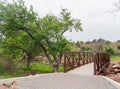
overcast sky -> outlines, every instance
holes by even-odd
[[[71,33],[67,32],[65,35],[67,38],[72,40],[73,41],[90,41],[94,39],[102,38],[107,40],[114,41],[120,40],[120,13],[116,13],[118,14],[116,16],[111,14],[109,11],[113,10],[115,8],[113,4],[113,3],[118,0],[25,0],[27,6],[32,5],[34,7],[35,11],[39,13],[40,16],[44,16],[47,13],[51,13],[57,15],[58,15],[61,9],[62,8],[66,8],[70,11],[73,18],[76,18],[81,19],[82,27],[84,31],[82,32],[75,32]]]

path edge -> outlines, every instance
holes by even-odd
[[[104,79],[110,83],[118,89],[120,89],[120,83],[117,82],[109,78],[104,76],[99,76]]]

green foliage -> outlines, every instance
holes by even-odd
[[[80,44],[82,44],[78,41],[74,44],[78,47],[80,47]]]
[[[111,55],[114,55],[114,49],[110,47],[106,48],[105,47],[105,52],[107,52]]]
[[[120,42],[120,40],[117,40],[117,42]]]
[[[111,56],[111,59],[110,57],[111,61],[116,62],[120,62],[120,56]]]
[[[88,51],[92,49],[93,48],[91,48],[87,46],[84,46],[80,47],[81,51]]]
[[[36,41],[32,40],[30,34],[33,33],[34,33],[36,26],[35,22],[37,18],[37,14],[34,12],[32,7],[28,10],[26,6],[25,6],[23,1],[22,0],[18,2],[8,3],[7,5],[1,4],[0,5],[0,22],[1,20],[0,27],[0,32],[4,37],[3,39],[2,37],[1,51],[2,49],[1,53],[3,57],[8,58],[17,59],[22,58],[25,54],[28,58],[28,67],[30,66],[29,61],[33,59],[31,58],[34,58],[34,56],[38,55],[40,51],[40,48],[37,44],[36,46]]]
[[[56,64],[59,66],[61,62],[60,62],[64,51],[66,51],[70,50],[69,47],[68,42],[65,38],[63,34],[68,31],[82,31],[81,24],[79,19],[75,19],[71,18],[71,13],[66,9],[62,9],[62,10],[59,17],[52,15],[47,15],[41,18],[39,18],[35,12],[33,10],[32,5],[29,10],[27,8],[22,0],[20,0],[17,2],[9,3],[5,5],[1,3],[0,4],[0,30],[1,28],[0,32],[4,37],[2,47],[3,50],[6,55],[11,55],[11,58],[16,58],[19,56],[21,57],[25,55],[28,59],[28,63],[27,67],[29,67],[30,61],[30,60],[34,58],[34,56],[39,55],[39,54],[44,52],[48,59],[52,67],[54,67],[54,63],[52,63],[52,61],[53,59],[55,63],[56,61],[55,66]],[[53,57],[51,60],[50,55],[54,56]],[[16,57],[13,56],[15,55]]]
[[[34,62],[34,63],[31,64],[31,71],[33,71],[33,70],[37,72],[38,73],[52,73],[53,71],[52,67],[50,65],[39,63]]]
[[[6,68],[6,66],[7,63],[6,64],[3,58],[2,61],[0,59],[0,79],[3,78],[9,78],[14,77],[27,76],[25,75],[40,73],[38,74],[52,73],[53,73],[53,70],[51,66],[47,64],[44,64],[40,62],[32,62],[30,68],[31,66],[31,70],[27,71],[29,70],[26,70],[26,65],[21,63],[18,63],[14,62],[15,64],[10,66],[7,66],[8,67],[9,67],[13,70],[11,71],[12,70],[7,70],[3,69]],[[63,72],[63,66],[61,65],[58,71],[61,72]]]
[[[20,68],[20,63],[15,60],[11,59],[0,58],[0,77],[6,77],[7,78],[17,76],[18,77],[19,76],[23,76],[21,75],[25,72]]]
[[[69,44],[68,46],[68,41],[66,39],[62,38],[61,39],[60,41],[51,43],[50,47],[48,48],[49,54],[50,54],[55,56],[59,53],[57,52],[62,53],[65,51],[69,51],[70,49]]]
[[[92,42],[88,41],[87,40],[86,44],[90,44]]]
[[[120,50],[120,45],[118,45],[117,49]]]

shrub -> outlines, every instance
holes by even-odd
[[[120,45],[118,45],[117,49],[120,50]]]
[[[107,47],[106,49],[105,47],[105,52],[109,53],[110,55],[114,55],[115,52],[113,48],[109,47]]]

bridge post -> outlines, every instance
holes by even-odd
[[[74,59],[75,55],[76,54],[72,53],[72,69],[74,69]]]
[[[96,75],[96,53],[94,52],[92,56],[94,57],[92,59],[94,63],[94,75]]]
[[[93,62],[94,58],[94,53],[91,53],[90,63],[91,62]]]
[[[64,54],[64,74],[66,71],[66,51]]]
[[[88,64],[88,52],[86,52],[86,64]]]
[[[78,67],[80,67],[80,52],[78,52]]]
[[[83,52],[83,66],[85,63],[85,59],[86,61],[85,56],[85,52]]]

